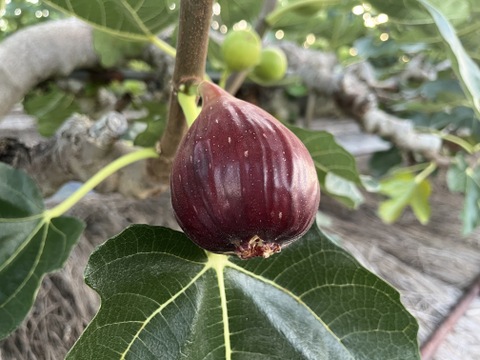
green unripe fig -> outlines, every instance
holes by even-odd
[[[260,38],[257,33],[252,30],[239,30],[235,31],[230,31],[225,38],[221,48],[225,62],[229,70],[234,71],[242,71],[253,67],[259,63],[262,46]]]
[[[286,56],[282,49],[274,47],[270,47],[262,50],[260,63],[253,69],[253,73],[254,77],[261,81],[266,82],[272,82],[281,80],[284,77],[287,70],[287,66],[288,64]]]

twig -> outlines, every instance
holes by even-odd
[[[462,297],[458,301],[447,316],[427,340],[421,347],[421,355],[423,360],[431,360],[441,344],[467,310],[472,302],[480,293],[480,274],[469,287]]]
[[[181,85],[189,86],[199,82],[203,79],[205,70],[209,30],[212,13],[213,0],[182,0],[180,4],[179,24],[176,59],[172,83],[172,91],[170,96],[168,121],[164,132],[157,147],[161,156],[157,159],[149,159],[148,164],[148,171],[151,176],[156,177],[159,181],[164,182],[168,179],[171,166],[177,148],[187,128],[186,120],[177,99],[177,92]]]

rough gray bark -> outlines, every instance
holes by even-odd
[[[290,69],[299,76],[309,89],[323,95],[333,96],[341,110],[355,119],[367,133],[377,134],[389,140],[403,150],[418,152],[428,159],[435,161],[441,165],[449,164],[448,158],[442,157],[440,153],[443,141],[436,135],[420,133],[414,129],[414,125],[410,120],[399,118],[380,109],[378,98],[374,90],[374,79],[365,75],[365,68],[362,63],[351,66],[345,69],[340,67],[334,54],[320,52],[308,49],[304,49],[292,43],[282,43],[280,45],[287,55]]]
[[[56,76],[65,76],[71,73],[75,68],[88,68],[97,64],[98,58],[93,48],[92,33],[91,27],[81,21],[74,19],[69,19],[48,22],[34,26],[28,27],[13,34],[0,43],[0,119],[35,86],[43,81]]]
[[[68,119],[52,138],[45,140],[30,148],[24,146],[16,145],[16,152],[25,156],[16,156],[2,157],[1,151],[2,145],[12,147],[12,140],[0,139],[0,160],[6,162],[11,159],[10,163],[16,167],[24,170],[35,179],[45,197],[53,194],[64,184],[70,181],[86,181],[102,168],[121,156],[134,151],[137,149],[118,139],[127,130],[127,121],[121,113],[110,112],[101,119],[95,122],[91,121],[88,117],[76,114]],[[95,190],[102,192],[117,192],[126,196],[138,198],[143,198],[162,191],[167,187],[153,180],[147,173],[146,160],[136,162],[116,172],[101,183]]]

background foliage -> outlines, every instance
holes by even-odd
[[[93,354],[102,354],[102,358],[175,358],[183,354],[190,358],[222,357],[231,358],[321,358],[356,359],[419,358],[416,340],[417,324],[401,305],[398,292],[363,268],[316,226],[301,240],[271,259],[244,261],[207,253],[198,248],[182,234],[165,228],[137,225],[109,240],[92,255],[86,270],[86,281],[102,297],[102,308],[71,352],[69,358],[88,358]],[[480,58],[478,8],[474,0],[360,1],[283,1],[266,19],[269,29],[264,37],[271,42],[292,41],[305,48],[334,52],[343,67],[363,60],[372,64],[377,81],[401,78],[396,89],[382,98],[382,108],[401,117],[412,119],[417,130],[437,134],[455,146],[445,147],[444,154],[452,159],[447,176],[450,190],[466,194],[462,216],[465,234],[480,225],[480,128],[479,124],[480,74],[477,63]],[[5,337],[21,322],[29,310],[43,275],[62,265],[84,227],[77,219],[53,217],[45,208],[36,186],[25,174],[1,165],[0,173],[7,181],[0,186],[0,283],[5,284],[0,293],[0,336]],[[32,1],[13,0],[0,3],[0,39],[30,24],[68,16],[78,17],[95,27],[95,45],[104,67],[145,72],[153,71],[148,64],[124,60],[138,57],[146,44],[154,44],[172,55],[177,33],[178,1],[91,1],[75,2],[58,0]],[[429,176],[435,175],[433,165],[417,154],[403,154],[393,143],[391,149],[374,155],[371,162],[371,173],[379,183],[378,189],[386,198],[379,206],[379,216],[386,222],[394,222],[409,206],[422,224],[428,222],[431,211],[428,201],[431,190]],[[354,209],[362,203],[361,188],[365,187],[364,177],[359,174],[354,158],[327,133],[290,127],[306,145],[314,159],[323,192]],[[152,101],[151,90],[140,80],[128,82],[84,85],[82,95],[96,97],[102,88],[120,97],[127,94],[133,98],[130,109],[144,111],[144,115],[132,123],[126,138],[138,146],[152,146],[164,129],[166,106]],[[24,102],[26,110],[38,117],[41,135],[51,136],[69,115],[84,108],[67,87],[49,84],[33,91]],[[215,3],[212,30],[220,37],[230,30],[254,25],[263,2],[250,1],[219,1]],[[209,75],[218,77],[225,67],[217,44],[211,42],[209,57]],[[302,96],[308,91],[293,73],[282,84],[286,93]],[[418,57],[427,76],[402,80],[401,76]],[[405,157],[421,164],[405,168]]]

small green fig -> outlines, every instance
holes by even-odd
[[[260,63],[253,69],[253,73],[254,77],[263,82],[273,82],[281,80],[285,75],[288,65],[286,56],[282,49],[275,47],[269,47],[262,50],[261,55]]]
[[[256,32],[252,30],[239,30],[235,31],[230,31],[225,38],[221,48],[227,68],[232,71],[242,71],[251,68],[259,63],[261,50],[262,47],[260,38]]]

